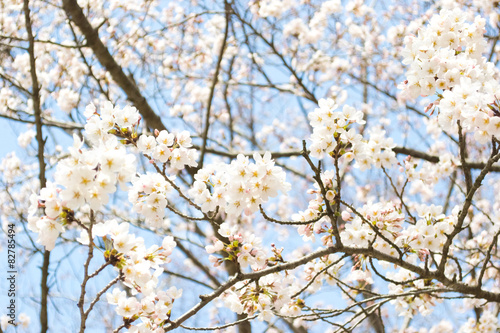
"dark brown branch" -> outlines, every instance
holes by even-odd
[[[82,125],[77,123],[69,122],[63,122],[51,119],[48,119],[44,117],[42,117],[41,122],[43,126],[55,127],[60,128],[64,130],[69,130],[82,129],[85,127]],[[19,122],[31,124],[36,124],[36,118],[35,121],[18,118],[4,114],[0,114],[0,117],[3,118]]]
[[[423,279],[428,279],[440,281],[451,292],[455,292],[463,294],[473,295],[477,298],[481,298],[493,302],[500,302],[500,293],[496,293],[481,289],[480,287],[456,281],[448,278],[441,271],[430,271],[417,265],[414,265],[404,260],[376,250],[372,248],[359,248],[347,247],[336,244],[335,246],[313,252],[299,259],[251,273],[245,274],[237,273],[210,294],[200,296],[201,301],[192,308],[175,320],[171,321],[165,328],[165,332],[170,331],[178,327],[185,321],[193,316],[213,300],[221,295],[233,286],[238,282],[246,280],[255,280],[268,275],[296,268],[305,264],[310,261],[320,257],[335,253],[343,253],[349,255],[365,255],[370,256],[378,260],[389,262],[413,272],[419,275]],[[365,299],[364,303],[371,299]],[[398,295],[393,296],[398,297]]]
[[[432,155],[416,150],[408,148],[402,147],[396,147],[392,149],[396,154],[403,154],[407,155],[434,163],[438,163],[440,159],[439,156]],[[471,169],[476,169],[481,170],[485,167],[487,163],[481,162],[474,162],[465,160],[465,164],[458,166],[459,168],[467,167]],[[492,172],[500,172],[500,166],[491,165],[489,170]]]
[[[414,158],[421,159],[433,163],[438,163],[440,160],[439,156],[429,154],[413,149],[399,146],[392,149],[396,154],[404,155],[408,155]],[[255,152],[256,152],[262,155],[266,152],[265,151],[243,152],[234,152],[220,151],[215,149],[207,148],[205,152],[217,155],[232,158],[236,158],[239,153],[245,156],[252,157]],[[271,152],[272,158],[284,158],[302,155],[302,151],[296,150],[289,150],[291,151],[275,152]],[[478,162],[466,161],[465,164],[468,168],[473,169],[477,169],[482,170],[487,163],[482,162]],[[490,171],[493,172],[500,172],[500,166],[496,165],[492,165]],[[194,148],[199,149],[199,147],[193,146]],[[463,166],[457,166],[461,168]]]
[[[327,192],[321,178],[321,172],[320,167],[316,167],[312,162],[309,156],[308,149],[307,151],[305,139],[302,143],[303,145],[302,156],[303,156],[311,168],[311,169],[315,174],[313,177],[317,183],[321,191],[322,197],[325,204],[326,210],[332,226],[332,231],[335,238],[337,244],[341,245],[341,239],[338,227],[338,217],[336,214],[340,213],[338,210],[334,211],[330,204],[329,200],[327,198]],[[340,206],[336,205],[336,209]]]
[[[113,79],[125,93],[129,99],[139,111],[145,122],[148,127],[160,130],[165,130],[166,128],[162,122],[160,117],[156,114],[138,88],[128,77],[120,66],[111,55],[109,51],[100,39],[97,30],[93,28],[88,20],[85,16],[82,9],[78,4],[76,0],[63,0],[63,8],[70,19],[76,24],[87,40],[87,44],[93,51],[96,57],[104,68],[110,73]]]
[[[317,222],[322,218],[328,215],[325,213],[321,214],[317,217],[313,219],[305,221],[284,221],[278,220],[268,216],[265,212],[261,204],[259,207],[261,213],[266,220],[275,223],[283,225],[304,225],[311,224]]]
[[[439,265],[439,271],[444,272],[445,265],[447,261],[448,252],[454,238],[458,233],[462,231],[462,227],[470,206],[472,205],[472,200],[474,195],[481,185],[486,175],[491,171],[492,165],[500,160],[500,153],[497,151],[493,151],[491,156],[483,169],[474,182],[473,186],[467,194],[463,205],[458,217],[457,222],[454,229],[448,237],[443,249],[441,261]]]

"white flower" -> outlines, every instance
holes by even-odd
[[[117,125],[121,128],[126,128],[133,127],[138,123],[140,118],[138,110],[134,107],[127,105],[120,112],[116,112],[115,115],[115,120]]]
[[[128,298],[120,298],[117,305],[116,312],[119,315],[125,318],[129,318],[135,316],[133,315],[137,314],[141,307],[141,303],[139,303],[135,297],[132,297]]]
[[[17,141],[20,147],[25,148],[28,146],[36,135],[36,133],[35,131],[30,129],[30,130],[27,131],[23,133],[19,134]]]
[[[180,133],[176,134],[177,145],[178,143],[180,147],[185,148],[189,148],[192,146],[191,141],[192,141],[190,135],[188,131],[183,131]]]
[[[43,217],[36,222],[36,226],[39,231],[37,242],[45,246],[46,250],[53,250],[57,238],[64,229],[62,225],[57,221],[51,219],[47,217]]]
[[[112,292],[113,293],[108,293],[106,294],[107,302],[110,304],[118,304],[121,299],[125,299],[127,295],[126,292],[117,288],[114,288]]]
[[[87,105],[84,112],[84,115],[87,119],[91,117],[95,114],[96,114],[97,110],[94,104],[92,103],[91,103]]]
[[[145,154],[149,154],[153,153],[153,151],[157,144],[155,139],[153,136],[145,135],[141,135],[137,143],[137,147],[141,152]]]

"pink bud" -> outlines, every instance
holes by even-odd
[[[345,211],[344,210],[341,214],[342,219],[345,221],[349,221],[353,218],[352,217],[349,212]]]

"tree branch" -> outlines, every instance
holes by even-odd
[[[139,111],[147,126],[154,129],[163,130],[167,129],[160,118],[151,107],[136,85],[129,79],[120,66],[115,60],[100,39],[97,30],[95,30],[85,16],[82,9],[78,4],[76,0],[63,0],[63,8],[69,18],[76,24],[87,40],[87,44],[93,51],[100,63],[111,75],[113,79],[125,93],[129,99]]]
[[[46,185],[46,167],[44,159],[44,148],[45,142],[43,138],[42,127],[42,114],[40,102],[40,90],[36,70],[36,64],[34,46],[34,39],[30,15],[29,0],[24,0],[23,5],[25,17],[25,22],[29,45],[28,50],[30,62],[30,71],[32,83],[32,93],[31,93],[35,118],[36,132],[36,138],[38,145],[38,152],[39,174],[40,188],[44,188]],[[40,317],[41,333],[44,333],[48,331],[48,308],[47,304],[49,289],[47,282],[49,273],[50,255],[50,251],[44,250],[43,259],[41,270],[41,302]]]
[[[211,108],[220,70],[227,41],[229,29],[229,25],[230,15],[231,8],[227,0],[224,1],[225,9],[225,23],[224,34],[222,44],[219,53],[216,67],[213,79],[208,100],[206,112],[205,117],[205,123],[204,130],[202,136],[203,142],[201,148],[200,161],[198,166],[201,170],[203,167],[204,160],[208,134],[210,123],[210,116]]]

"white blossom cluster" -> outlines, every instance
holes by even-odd
[[[25,148],[32,142],[33,138],[35,138],[36,134],[36,132],[32,129],[30,129],[25,132],[18,135],[17,141],[20,147]]]
[[[263,1],[253,1],[250,3],[250,7],[254,13],[262,17],[281,17],[283,13],[292,8],[295,4],[295,0],[265,0]]]
[[[349,162],[354,159],[358,167],[362,170],[370,169],[372,165],[388,167],[398,162],[392,149],[395,145],[391,139],[384,137],[385,133],[382,129],[376,129],[372,130],[371,137],[369,141],[363,139],[362,135],[356,132],[355,128],[349,128],[350,125],[355,124],[361,125],[366,123],[363,119],[363,113],[345,104],[342,111],[337,111],[338,106],[333,99],[321,99],[318,103],[318,108],[308,115],[313,131],[311,138],[312,143],[310,147],[311,152],[311,156],[321,159],[326,155],[336,156],[340,156],[342,161]]]
[[[259,205],[265,202],[271,197],[277,196],[279,190],[284,193],[290,189],[290,184],[285,181],[285,172],[279,167],[275,166],[270,153],[266,152],[263,157],[256,152],[253,156],[255,163],[251,163],[248,158],[241,154],[229,164],[220,163],[207,165],[194,176],[196,180],[188,193],[194,200],[196,204],[200,205],[203,212],[214,211],[217,206],[223,211],[231,216],[237,216],[244,212],[248,215],[255,212],[259,209]]]
[[[245,281],[238,282],[233,288],[221,295],[226,307],[239,314],[245,313],[251,316],[258,312],[258,319],[268,321],[274,317],[273,312],[277,312],[289,316],[299,314],[301,310],[301,307],[297,301],[292,301],[291,296],[298,290],[292,284],[294,276],[290,275],[285,276],[276,273],[264,276],[259,279],[258,283]]]
[[[167,195],[172,189],[172,187],[161,174],[148,172],[148,173],[135,176],[132,180],[132,187],[129,189],[128,194],[129,202],[131,202],[136,212],[145,218],[145,222],[151,227],[158,228],[163,226],[165,214],[165,209],[168,203],[167,199]]]
[[[213,245],[206,246],[206,251],[210,254],[209,259],[216,267],[222,263],[222,259],[218,258],[212,254],[220,251],[225,253],[226,260],[230,260],[238,263],[240,268],[245,269],[248,265],[254,270],[262,269],[266,267],[268,262],[268,257],[266,252],[262,246],[262,240],[253,234],[245,235],[238,231],[236,226],[231,226],[225,222],[220,225],[218,233],[229,240],[227,244],[216,238],[213,239]]]
[[[330,254],[330,255],[320,258],[314,261],[308,262],[304,267],[304,279],[309,282],[312,281],[309,285],[307,289],[308,292],[314,293],[320,290],[325,281],[328,285],[336,285],[339,271],[345,264],[345,260],[340,258],[337,254]]]
[[[127,188],[126,184],[132,180],[133,186],[129,192],[129,198],[136,211],[144,216],[148,224],[153,227],[161,227],[167,204],[166,195],[172,188],[160,174],[152,173],[136,176],[136,157],[132,154],[128,154],[124,144],[135,144],[141,152],[162,163],[169,161],[171,166],[178,170],[183,169],[185,165],[196,166],[196,151],[191,148],[191,139],[187,131],[175,134],[162,131],[153,136],[142,135],[138,138],[137,127],[141,118],[136,108],[128,106],[123,108],[115,107],[106,101],[99,110],[92,104],[88,105],[85,111],[86,121],[84,136],[94,145],[90,150],[83,147],[84,142],[75,135],[73,145],[69,150],[70,156],[59,162],[54,176],[55,182],[42,189],[39,196],[33,198],[29,226],[30,230],[39,233],[38,241],[49,249],[52,249],[58,236],[64,229],[64,225],[73,221],[67,219],[77,210],[86,205],[94,210],[98,210],[108,203],[109,195],[116,191],[116,184],[119,183],[123,190]],[[38,204],[45,208],[45,216],[38,218],[34,216]],[[118,141],[117,136],[123,139]]]
[[[444,245],[447,239],[447,235],[452,232],[456,222],[458,211],[454,210],[451,215],[445,216],[442,212],[442,206],[428,205],[422,205],[416,208],[419,218],[415,224],[409,226],[405,229],[401,231],[399,236],[396,240],[396,244],[399,246],[408,247],[418,252],[421,251],[428,252],[426,251],[440,252]]]
[[[340,234],[342,242],[345,246],[367,248],[371,243],[373,248],[384,253],[394,256],[398,255],[395,246],[407,253],[416,253],[422,257],[429,254],[429,251],[438,252],[443,246],[447,238],[446,235],[452,231],[456,221],[456,209],[449,217],[442,214],[442,206],[430,206],[422,205],[418,207],[417,212],[420,219],[406,228],[402,227],[405,217],[400,205],[390,202],[363,205],[359,212],[365,220],[357,215],[352,216],[349,208],[342,213],[342,218],[346,221],[345,228]]]
[[[28,172],[36,166],[34,165],[31,166],[24,164],[14,151],[5,156],[1,161],[0,168],[1,180],[6,183],[14,183],[18,177],[22,176],[23,174]]]
[[[145,247],[144,240],[129,233],[129,223],[118,224],[114,219],[106,222],[95,225],[93,229],[93,235],[105,238],[111,237],[113,249],[108,249],[105,254],[106,260],[122,273],[122,282],[137,296],[127,297],[126,291],[115,288],[112,293],[106,294],[108,303],[116,305],[116,313],[124,318],[125,322],[131,323],[140,318],[142,322],[129,328],[129,332],[159,332],[161,328],[170,317],[170,313],[174,301],[182,296],[182,291],[173,286],[164,292],[160,286],[158,277],[164,272],[162,266],[172,261],[169,257],[176,245],[173,237],[168,236],[163,239],[161,247],[154,245],[149,248]],[[142,299],[136,298],[140,293]]]
[[[155,133],[155,136],[147,135],[141,135],[137,143],[137,148],[144,154],[162,163],[170,162],[171,167],[181,171],[187,165],[193,167],[197,166],[197,151],[194,149],[188,149],[192,146],[189,132],[185,131],[175,134],[163,130]]]
[[[498,72],[495,68],[494,63],[489,62],[482,55],[487,44],[483,36],[485,29],[485,20],[478,16],[473,23],[467,23],[466,14],[459,9],[443,10],[439,14],[432,17],[427,27],[419,31],[417,37],[409,36],[405,38],[404,58],[403,63],[410,65],[405,83],[401,85],[406,95],[413,99],[420,95],[425,96],[437,94],[439,98],[434,104],[439,106],[438,122],[444,130],[452,130],[459,120],[462,127],[469,132],[473,132],[476,140],[483,144],[489,141],[492,136],[500,137],[500,114],[496,101],[496,97],[500,91],[498,80]]]
[[[92,143],[96,144],[116,135],[124,138],[123,143],[132,143],[136,145],[140,152],[161,163],[170,162],[171,167],[181,171],[186,165],[193,167],[197,165],[196,161],[197,153],[195,149],[189,149],[192,145],[189,132],[185,131],[175,134],[164,130],[155,132],[155,136],[142,134],[139,138],[137,131],[137,127],[141,118],[137,109],[128,105],[123,108],[115,107],[109,102],[105,102],[99,110],[91,103],[86,109],[85,114],[88,119],[85,126],[86,136]]]
[[[455,169],[458,162],[449,154],[441,154],[439,157],[439,162],[437,163],[424,162],[421,168],[417,170],[418,163],[419,162],[409,156],[404,160],[404,167],[400,167],[400,171],[405,173],[408,181],[421,181],[430,185],[435,185],[442,179],[444,179],[450,175]]]
[[[403,297],[397,297],[389,302],[395,306],[396,313],[397,311],[400,316],[411,317],[417,313],[426,316],[432,313],[436,302],[442,302],[442,299],[434,297],[426,293],[420,294],[417,292]],[[434,286],[441,286],[440,284],[436,285],[425,285],[425,280],[421,279],[415,280],[417,278],[416,274],[400,267],[396,272],[387,272],[387,276],[390,280],[399,283],[389,283],[388,288],[389,294],[398,295],[405,293],[409,293]],[[406,260],[415,264],[417,260],[416,256],[412,255]]]
[[[98,110],[93,104],[89,104],[86,108],[84,114],[87,118],[85,129],[86,138],[92,143],[96,145],[106,141],[115,134],[123,134],[128,133],[131,135],[136,132],[135,130],[138,125],[141,118],[136,108],[127,105],[123,109],[117,106],[113,106],[109,101],[105,101]]]
[[[485,310],[482,314],[478,321],[470,317],[465,325],[460,328],[459,333],[494,333],[500,331],[500,324],[498,320],[498,316],[491,311]]]
[[[91,149],[83,149],[83,142],[75,134],[73,146],[69,150],[70,156],[58,162],[54,177],[55,183],[48,183],[46,187],[41,189],[39,195],[32,195],[30,213],[28,226],[30,230],[39,234],[37,241],[49,250],[53,249],[56,239],[63,230],[65,224],[73,222],[72,217],[75,211],[85,206],[97,211],[108,202],[110,194],[115,193],[117,182],[123,186],[132,179],[135,171],[135,156],[127,153],[125,147],[113,136],[106,137],[106,141]],[[39,206],[45,208],[45,216],[39,217],[35,215]]]
[[[313,17],[310,19],[309,24],[305,23],[303,19],[298,17],[288,22],[283,28],[283,36],[296,36],[300,45],[312,44],[317,43],[320,39],[324,37],[325,31],[328,26],[328,18],[342,11],[342,5],[340,0],[330,0],[322,3],[318,11],[315,12]],[[308,67],[312,67],[323,68],[323,66],[329,66],[332,62],[332,58],[324,54],[324,51],[318,50],[312,57],[308,64],[303,64],[299,67],[303,70]],[[265,11],[270,7],[263,5],[261,1],[259,15],[264,16],[262,13],[272,12],[270,11]],[[278,8],[283,11],[283,5]],[[273,3],[277,4],[276,0],[273,0]]]
[[[352,216],[349,208],[342,213],[342,218],[346,221],[345,228],[340,234],[342,243],[347,246],[366,248],[375,240],[373,244],[373,248],[379,251],[392,255],[396,255],[397,253],[393,246],[392,246],[382,238],[380,236],[376,237],[375,229],[388,239],[394,242],[402,228],[402,224],[405,218],[399,205],[389,202],[377,203],[363,206],[359,212],[369,223],[365,222],[360,216],[356,215]]]

